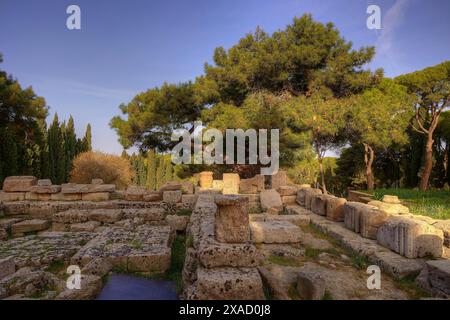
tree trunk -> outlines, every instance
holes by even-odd
[[[372,166],[374,159],[374,150],[367,144],[362,144],[364,145],[365,153],[364,157],[366,168],[367,189],[372,192],[374,188],[374,178],[372,170]]]
[[[321,176],[321,181],[323,194],[327,194],[326,184],[325,181],[325,177],[323,165],[323,161],[322,157],[318,156],[319,167]]]
[[[430,174],[431,176],[433,157],[433,144],[434,142],[433,137],[433,133],[430,129],[427,136],[427,141],[425,149],[424,169],[422,175],[419,188],[423,191],[425,191],[428,189]]]

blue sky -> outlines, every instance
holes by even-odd
[[[450,0],[210,0],[46,0],[0,0],[0,51],[3,55],[4,61],[0,68],[14,75],[23,86],[32,86],[38,95],[44,96],[51,108],[50,121],[56,111],[62,120],[74,115],[77,133],[81,136],[88,121],[92,124],[94,149],[120,154],[122,149],[115,133],[108,125],[110,118],[119,113],[118,106],[131,100],[134,95],[151,87],[158,86],[165,82],[179,82],[191,80],[202,73],[204,63],[211,60],[214,48],[218,46],[231,47],[242,36],[260,26],[267,32],[272,32],[289,24],[294,16],[300,16],[305,13],[312,13],[314,18],[323,22],[333,22],[347,40],[351,40],[356,48],[368,45],[377,46],[377,56],[369,67],[374,68],[383,67],[388,77],[413,71],[450,59]],[[72,3],[81,7],[82,30],[67,30],[66,25],[66,9]],[[382,30],[370,30],[366,28],[367,8],[371,4],[380,5],[382,12]]]

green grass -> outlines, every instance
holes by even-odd
[[[192,214],[192,210],[184,209],[182,209],[178,211],[177,214],[177,215],[182,216],[191,216]]]
[[[418,274],[412,274],[414,275],[407,276],[403,278],[398,279],[394,279],[394,283],[396,287],[400,289],[405,291],[408,295],[409,298],[415,300],[426,297],[429,297],[430,295],[419,287],[415,281],[415,277],[416,278]]]
[[[272,263],[283,266],[290,266],[297,267],[302,265],[302,264],[299,260],[292,258],[279,256],[273,254],[269,256],[267,260]]]
[[[47,267],[46,271],[55,274],[57,274],[61,272],[65,269],[66,265],[63,261],[54,261]]]
[[[396,195],[402,200],[404,205],[408,206],[412,214],[428,216],[437,219],[450,219],[450,191],[444,190],[435,190],[423,191],[411,189],[376,189],[373,194],[375,199],[381,199],[385,195]]]

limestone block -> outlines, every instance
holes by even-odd
[[[444,259],[440,260],[435,260],[427,261],[428,280],[435,294],[441,297],[450,298],[450,260]]]
[[[390,214],[401,214],[399,215],[405,214],[409,214],[409,208],[400,204],[396,203],[388,203],[376,200],[368,202],[368,205],[374,206],[380,209],[381,210],[386,212]]]
[[[193,209],[198,198],[198,195],[194,194],[183,194],[181,198],[181,201],[183,205],[187,208],[192,210]]]
[[[261,207],[263,211],[271,211],[271,213],[275,213],[283,210],[283,204],[280,196],[278,192],[274,189],[267,189],[269,190],[265,190],[261,191],[260,195]]]
[[[360,216],[360,232],[362,237],[372,239],[377,239],[377,233],[379,228],[386,222],[390,215],[383,211],[376,209],[370,209],[368,210],[362,210]]]
[[[60,223],[79,223],[88,221],[88,210],[83,210],[71,209],[66,211],[60,212],[58,213],[53,216],[53,222]]]
[[[67,289],[60,293],[56,298],[58,300],[88,300],[93,299],[100,293],[102,286],[102,281],[101,277],[93,275],[83,275],[82,273],[81,278],[80,290]]]
[[[110,193],[108,192],[96,192],[94,193],[83,193],[82,196],[82,200],[85,201],[108,201],[110,198]]]
[[[93,221],[95,221],[107,223],[113,223],[118,221],[122,219],[123,214],[122,210],[118,209],[93,209],[95,210],[90,210],[87,214],[88,220]]]
[[[25,195],[25,200],[30,201],[38,201],[38,194],[36,193],[30,192],[26,192]]]
[[[327,202],[327,200],[333,197],[333,196],[322,194],[317,194],[311,197],[311,211],[316,214],[323,216],[326,216]]]
[[[360,234],[361,222],[361,212],[373,209],[376,209],[376,207],[368,205],[358,202],[354,202],[348,201],[344,206],[344,223],[346,228]]]
[[[196,296],[195,298],[199,300],[264,300],[264,295],[262,281],[260,276],[256,268],[221,268],[207,269],[201,267],[197,269]]]
[[[50,179],[40,179],[37,181],[37,185],[40,186],[52,186],[52,183]]]
[[[6,202],[13,201],[21,201],[25,200],[25,192],[8,192],[0,191],[0,201]]]
[[[284,186],[280,186],[278,189],[279,194],[280,192],[280,196],[296,196],[298,188],[296,186],[290,185],[286,185]]]
[[[283,205],[294,205],[296,202],[296,195],[290,195],[288,196],[283,196],[281,197]]]
[[[51,230],[54,232],[65,232],[69,231],[70,227],[70,225],[65,223],[54,222],[53,221]]]
[[[332,197],[327,200],[327,204],[326,213],[327,219],[334,221],[338,221],[339,222],[344,221],[344,206],[347,201],[346,199],[342,198]]]
[[[301,229],[297,226],[287,221],[277,220],[272,220],[270,221],[254,221],[250,222],[251,236],[252,240],[256,243],[264,243],[268,244],[279,243],[297,243],[301,241]]]
[[[244,244],[211,242],[213,243],[202,243],[199,247],[197,255],[200,262],[205,268],[230,267],[255,267],[260,264],[262,257],[260,253],[253,244],[246,243]]]
[[[270,184],[272,189],[278,189],[282,186],[288,185],[287,184],[287,172],[283,170],[279,170],[276,174],[270,176],[271,184]]]
[[[57,185],[53,185],[47,186],[35,185],[37,186],[33,186],[30,188],[30,192],[40,194],[50,194],[59,193],[61,190],[61,186]]]
[[[87,222],[74,224],[70,225],[70,231],[73,232],[94,232],[95,229],[101,225],[101,223],[97,221],[89,221]]]
[[[145,188],[146,187],[130,186],[127,189],[125,197],[126,200],[131,201],[143,201],[144,197],[144,196],[147,192]]]
[[[418,258],[427,256],[440,257],[443,252],[443,232],[423,221],[407,217],[397,216],[392,216],[378,229],[377,238],[377,242],[381,245],[390,249],[408,258]]]
[[[44,220],[37,219],[34,219],[30,220],[25,220],[12,225],[11,229],[13,234],[18,234],[37,231],[41,231],[46,229],[50,226],[49,225],[48,221]]]
[[[171,251],[169,247],[165,247],[153,252],[143,252],[139,251],[133,252],[128,255],[127,262],[127,268],[128,272],[137,272],[164,273],[168,269],[170,265],[171,255]]]
[[[159,190],[160,192],[169,191],[175,191],[182,190],[182,184],[178,182],[174,181],[169,181],[165,183],[164,183]]]
[[[237,194],[239,193],[239,189],[240,179],[239,174],[235,173],[224,173],[223,176],[223,190],[222,192],[224,195],[229,194]]]
[[[4,230],[6,229],[0,227],[0,241],[6,241],[8,238],[9,237],[8,234],[7,230]]]
[[[263,190],[264,190],[265,181],[265,177],[262,175],[256,175],[252,178],[246,179],[241,179],[240,182],[239,189],[239,193],[244,194],[255,194]]]
[[[401,202],[398,197],[399,196],[388,195],[384,195],[382,199],[382,202],[393,204],[401,204]]]
[[[311,205],[312,197],[319,194],[322,194],[322,190],[314,188],[306,188],[305,191],[305,208],[311,210]]]
[[[305,190],[312,187],[307,187],[309,188],[301,188],[297,191],[296,202],[299,205],[303,207],[305,207],[305,202],[307,190]]]
[[[91,184],[96,185],[100,185],[104,184],[104,183],[103,179],[97,178],[95,178],[91,180]]]
[[[57,193],[55,194],[51,194],[51,200],[54,201],[77,201],[82,200],[82,194],[80,193],[70,193],[66,194],[62,193]]]
[[[164,191],[163,194],[163,201],[167,203],[177,203],[181,202],[182,198],[182,191],[180,190],[176,191]]]
[[[248,241],[250,236],[249,219],[247,212],[245,210],[245,206],[249,201],[244,197],[233,195],[217,195],[215,198],[215,202],[217,206],[217,210],[215,214],[215,221],[214,230],[216,240],[220,242],[231,243],[242,243]]]
[[[5,179],[3,183],[3,191],[8,192],[26,192],[30,191],[31,187],[37,184],[37,178],[33,176],[10,176],[6,178]]]
[[[187,225],[189,222],[190,217],[188,216],[171,215],[167,215],[165,218],[166,222],[170,225],[169,226],[176,231],[182,231],[186,230]]]
[[[199,184],[201,188],[212,188],[213,176],[213,172],[208,171],[204,171],[199,174]]]
[[[147,202],[153,202],[160,201],[163,199],[162,195],[163,194],[158,191],[150,191],[143,195],[143,200]]]
[[[305,300],[322,300],[325,293],[326,285],[325,279],[319,273],[308,271],[301,271],[298,273],[297,284],[297,290],[301,298]]]

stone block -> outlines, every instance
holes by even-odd
[[[260,195],[261,207],[263,211],[271,211],[271,213],[276,213],[283,210],[283,204],[280,196],[278,192],[274,189],[268,189],[270,190],[265,190],[261,191]]]
[[[25,200],[30,201],[38,201],[38,195],[37,193],[27,192],[25,194]]]
[[[94,210],[90,210],[87,214],[88,220],[92,221],[96,221],[106,223],[113,223],[118,221],[122,219],[123,214],[122,210],[118,209],[95,209]]]
[[[173,181],[169,181],[165,183],[164,183],[159,190],[160,192],[169,191],[175,191],[182,190],[182,184],[179,182]]]
[[[326,215],[327,219],[340,222],[344,221],[344,206],[347,201],[347,200],[343,198],[332,197],[327,200],[327,202]]]
[[[73,232],[94,232],[95,229],[101,225],[101,223],[97,221],[89,221],[87,222],[74,224],[70,225],[70,231]]]
[[[428,280],[432,289],[434,294],[441,297],[446,298],[450,298],[450,260],[444,259],[440,259],[442,260],[437,260],[427,261]]]
[[[294,195],[289,195],[291,196],[281,196],[282,201],[283,205],[294,205],[296,202],[296,197],[298,196]]]
[[[400,204],[396,203],[388,203],[376,200],[368,202],[368,205],[374,206],[380,209],[381,210],[386,212],[390,214],[397,214],[401,215],[405,214],[409,214],[409,208]]]
[[[80,193],[73,193],[67,194],[61,193],[57,193],[55,194],[51,194],[51,200],[54,201],[78,201],[82,200],[82,194]]]
[[[265,182],[265,177],[262,175],[255,175],[254,177],[247,179],[241,179],[240,182],[239,189],[239,193],[244,194],[255,194],[264,190]]]
[[[61,186],[57,185],[53,185],[47,186],[35,185],[37,186],[33,186],[30,188],[30,192],[38,194],[50,194],[59,193],[61,190]]]
[[[0,191],[0,201],[6,202],[13,201],[21,201],[25,200],[25,192],[8,192]]]
[[[213,180],[212,185],[212,189],[213,189],[219,192],[220,193],[222,193],[224,187],[224,183],[223,180]]]
[[[193,299],[204,300],[264,300],[264,295],[262,281],[260,276],[256,268],[222,268],[206,269],[201,267],[197,269],[196,295]]]
[[[85,201],[106,201],[110,200],[110,193],[108,192],[96,192],[94,193],[83,193],[82,196],[82,200]]]
[[[288,185],[287,184],[287,172],[283,170],[279,170],[276,174],[270,176],[270,184],[272,189],[278,189],[282,186]]]
[[[242,243],[248,241],[250,236],[249,223],[249,218],[247,212],[245,211],[245,207],[248,201],[245,197],[234,195],[217,195],[215,198],[215,202],[217,206],[217,210],[215,214],[215,223],[214,227],[216,240],[220,242],[231,243]]]
[[[327,203],[328,199],[332,198],[333,196],[322,194],[317,194],[311,197],[311,211],[316,214],[323,216],[326,216]]]
[[[304,300],[322,300],[325,293],[326,285],[325,279],[319,273],[308,271],[301,271],[298,273],[297,284],[297,290],[300,296]]]
[[[37,186],[52,186],[52,183],[50,179],[39,179],[37,182]]]
[[[185,231],[190,218],[189,216],[169,215],[168,214],[165,218],[166,221],[173,230],[178,231]]]
[[[177,203],[181,202],[182,198],[182,191],[180,190],[176,191],[164,191],[163,194],[163,201],[167,203]]]
[[[188,181],[185,181],[181,182],[181,189],[184,195],[185,194],[193,194],[194,192],[194,184],[192,182]]]
[[[239,194],[239,190],[240,180],[239,174],[235,173],[224,173],[223,176],[223,189],[222,193],[225,195],[229,194],[233,195],[235,194]]]
[[[280,186],[278,189],[279,194],[280,192],[280,196],[296,196],[298,188],[296,186],[288,185],[284,185],[286,186]]]
[[[88,221],[88,210],[83,210],[71,209],[66,211],[60,212],[58,213],[53,216],[53,222],[60,223],[80,223]]]
[[[103,179],[97,178],[95,178],[91,180],[91,184],[96,185],[100,185],[104,184],[104,183]]]
[[[301,188],[297,191],[296,202],[299,205],[303,207],[305,207],[305,203],[307,190],[305,190],[312,187],[307,187],[309,188]]]
[[[207,171],[203,171],[205,172],[200,172],[199,177],[199,183],[200,187],[205,189],[212,188],[213,178],[213,172]]]
[[[127,189],[125,197],[126,200],[131,201],[143,201],[144,197],[144,196],[147,192],[147,190],[143,187],[133,186],[129,186]]]
[[[3,191],[8,192],[26,192],[30,191],[31,187],[37,184],[37,178],[33,176],[8,176],[10,177],[6,177],[3,183]]]
[[[377,239],[377,233],[379,228],[386,222],[390,215],[383,211],[376,209],[370,209],[368,210],[362,210],[360,214],[360,232],[362,237],[372,239]]]
[[[297,226],[287,221],[277,220],[273,220],[269,221],[254,221],[250,222],[251,238],[256,243],[264,243],[268,244],[279,243],[297,243],[301,241],[301,229]]]
[[[154,202],[161,201],[163,200],[162,193],[158,191],[149,191],[143,196],[143,200],[147,202]]]
[[[198,198],[198,195],[194,194],[183,194],[181,198],[181,201],[183,205],[187,208],[192,210],[193,209]]]
[[[171,251],[169,247],[165,247],[151,252],[144,252],[140,251],[132,252],[127,256],[127,272],[141,272],[160,273],[164,273],[168,269],[170,265],[171,255]]]
[[[392,216],[378,229],[377,238],[377,242],[381,245],[390,249],[408,258],[418,258],[427,256],[438,257],[442,256],[443,250],[443,232],[423,221],[406,217],[396,216]]]
[[[401,202],[398,197],[399,196],[388,195],[384,195],[382,199],[382,202],[393,204],[401,204]]]
[[[15,273],[15,265],[14,258],[12,257],[8,257],[6,258],[0,259],[0,280],[1,280],[6,277]]]
[[[11,228],[13,235],[16,234],[20,234],[24,233],[31,232],[46,230],[49,226],[49,225],[48,221],[44,220],[37,219],[33,219],[31,220],[25,220],[12,225]]]
[[[313,196],[320,194],[322,194],[322,190],[314,188],[306,188],[305,191],[305,208],[309,210],[311,210],[311,204]]]
[[[361,222],[361,212],[373,209],[376,209],[376,207],[368,205],[358,202],[354,202],[348,201],[344,206],[344,223],[346,228],[360,234]]]

